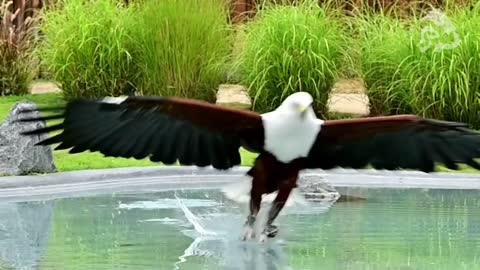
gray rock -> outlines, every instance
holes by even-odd
[[[56,167],[54,163],[52,150],[50,146],[35,146],[35,143],[48,137],[48,135],[24,136],[19,132],[45,127],[45,123],[40,121],[34,122],[14,122],[18,117],[20,111],[35,109],[36,105],[32,102],[28,101],[20,101],[15,104],[6,118],[0,125],[0,175],[23,175],[31,173],[47,173],[56,171]],[[29,116],[42,116],[36,111],[29,113]]]
[[[327,182],[324,178],[318,175],[312,174],[300,174],[299,178],[297,181],[298,188],[305,198],[310,201],[324,201],[337,200],[340,196],[340,194],[331,183]]]

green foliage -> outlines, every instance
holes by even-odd
[[[312,5],[307,1],[296,5],[266,5],[258,12],[255,20],[246,24],[244,28],[244,46],[238,57],[237,68],[249,90],[254,102],[254,110],[261,112],[272,110],[278,106],[285,97],[294,92],[303,91],[311,93],[315,100],[314,106],[317,112],[325,114],[328,95],[335,81],[342,58],[342,47],[345,43],[341,26],[334,16],[335,11],[325,9],[316,5]]]
[[[135,48],[129,30],[135,27],[136,18],[132,8],[126,8],[119,6],[118,1],[110,0],[95,0],[91,1],[77,0],[62,0],[57,7],[46,9],[43,15],[42,31],[45,36],[45,41],[39,51],[43,61],[48,68],[54,74],[54,78],[62,84],[62,88],[66,98],[83,97],[98,97],[108,95],[114,96],[132,93],[136,90],[134,84],[139,75],[139,67],[133,62],[134,57],[131,53]]]
[[[19,15],[23,15],[24,10],[20,10],[16,13],[12,9],[13,1],[0,0],[0,95],[12,95],[28,93],[30,84],[34,75],[31,66],[33,61],[31,49],[31,45],[34,41],[34,33],[31,27],[33,20],[23,21]],[[13,24],[14,20],[16,20],[16,24]]]
[[[228,11],[224,0],[147,0],[141,3],[138,19],[140,31],[136,33],[139,41],[140,61],[144,77],[141,83],[142,94],[189,97],[210,101],[214,101],[216,90],[220,83],[225,82],[227,74],[227,65],[232,47],[232,32],[227,22]]]
[[[480,26],[480,4],[473,9],[451,10],[448,14],[448,20],[452,21],[455,28],[451,33],[445,32],[447,25],[436,25],[417,18],[413,18],[406,22],[380,15],[367,15],[359,17],[360,35],[359,39],[362,75],[368,90],[372,111],[377,114],[413,113],[428,117],[469,123],[476,128],[480,127],[480,49],[478,45],[480,41],[480,35],[477,30]],[[440,49],[435,49],[438,44],[452,44],[454,48]],[[457,44],[454,34],[458,34],[459,43]]]
[[[56,80],[61,82],[66,97],[98,97],[108,95],[114,96],[131,94],[135,92],[145,95],[171,95],[213,100],[215,89],[225,78],[225,65],[231,49],[231,34],[228,28],[225,5],[222,0],[187,0],[183,1],[167,0],[150,0],[135,2],[126,7],[113,0],[63,0],[61,7],[54,8],[45,12],[43,30],[47,40],[41,51],[44,60],[55,74]]]
[[[393,88],[389,85],[394,83],[391,77],[395,72],[402,59],[407,58],[409,54],[410,34],[406,28],[399,20],[387,16],[379,15],[363,15],[355,22],[359,24],[359,41],[360,51],[359,55],[362,74],[362,78],[367,88],[367,92],[370,102],[370,109],[373,114],[389,113],[400,106],[405,98],[405,92],[388,90]]]
[[[47,94],[40,94],[16,95],[6,96],[0,97],[0,122],[4,119],[10,111],[16,102],[24,100],[28,100],[33,102],[39,107],[59,107],[64,104],[63,95],[60,93],[49,93]]]

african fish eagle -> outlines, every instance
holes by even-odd
[[[187,98],[134,96],[98,99],[78,99],[67,102],[60,114],[38,117],[25,117],[18,121],[43,121],[51,119],[63,119],[62,123],[22,133],[29,136],[56,131],[63,131],[36,144],[43,145],[59,144],[55,149],[70,149],[69,153],[79,153],[87,150],[100,152],[106,156],[142,159],[148,157],[153,161],[168,164],[195,165],[200,167],[211,166],[220,170],[226,170],[241,163],[240,147],[259,154],[247,175],[251,178],[249,211],[242,236],[244,240],[254,237],[253,226],[261,205],[263,194],[277,193],[259,238],[261,242],[277,234],[278,229],[273,223],[294,188],[300,171],[304,169],[331,169],[335,167],[362,168],[369,165],[376,169],[398,170],[409,169],[432,172],[437,164],[443,164],[450,169],[457,170],[459,164],[465,164],[480,170],[480,164],[475,159],[480,158],[480,134],[467,128],[466,124],[422,118],[414,115],[403,115],[357,118],[342,120],[322,120],[317,118],[312,107],[313,97],[305,92],[298,92],[288,96],[275,111],[261,114],[245,110],[229,108]],[[38,110],[47,112],[47,108]]]

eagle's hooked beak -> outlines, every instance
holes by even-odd
[[[308,108],[308,106],[306,105],[303,105],[299,106],[299,109],[300,113],[304,113]]]
[[[299,111],[302,117],[304,117],[305,116],[307,111],[310,106],[311,108],[311,106],[313,102],[311,102],[309,103],[304,105],[300,105],[299,107]]]

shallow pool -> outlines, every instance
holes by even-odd
[[[246,212],[246,205],[238,205],[226,200],[218,190],[183,190],[136,194],[128,193],[44,201],[0,204],[0,269],[225,269],[450,269],[480,269],[480,197],[477,190],[384,189],[341,188],[340,192],[367,198],[359,201],[330,203],[326,202],[289,208],[278,218],[280,232],[276,239],[268,243],[242,242],[238,240]]]

